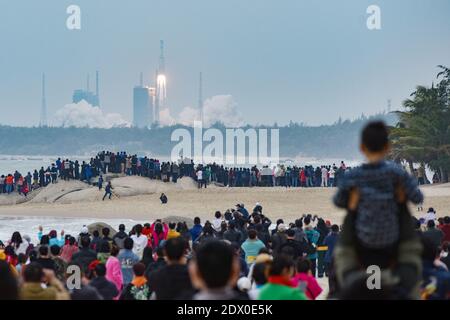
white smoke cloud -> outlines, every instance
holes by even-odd
[[[230,95],[217,95],[205,100],[203,110],[204,127],[210,126],[219,121],[228,127],[238,127],[244,124],[241,114],[237,110],[237,105],[232,96]],[[180,113],[178,122],[184,125],[192,126],[194,121],[200,121],[200,114],[199,109],[188,106],[183,109]]]
[[[170,113],[170,109],[168,108],[163,108],[165,109],[161,109],[159,113],[159,124],[162,126],[170,126],[176,124],[176,122],[175,118],[172,117]]]
[[[122,127],[129,127],[132,125],[127,121],[118,113],[105,113],[98,107],[94,107],[84,100],[83,100],[78,103],[67,104],[56,112],[53,125],[61,127],[72,127],[70,126],[79,127],[103,128]]]

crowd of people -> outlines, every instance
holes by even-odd
[[[16,170],[15,172],[0,176],[0,193],[10,194],[16,192],[25,196],[33,190],[57,183],[59,179],[64,180],[78,180],[97,185],[102,188],[104,180],[103,175],[109,173],[140,176],[163,181],[176,183],[180,177],[190,177],[197,181],[199,189],[213,183],[230,187],[274,186],[293,187],[331,187],[336,186],[339,179],[348,168],[342,160],[340,166],[332,165],[315,167],[307,165],[303,167],[295,165],[291,166],[280,164],[273,167],[265,166],[259,168],[255,166],[250,168],[242,167],[228,167],[214,163],[210,164],[194,164],[193,160],[186,159],[175,162],[166,162],[144,156],[130,155],[123,151],[119,152],[102,151],[88,161],[81,161],[58,158],[55,162],[50,164],[47,168],[42,167],[24,175]]]
[[[344,228],[319,217],[306,214],[289,224],[280,219],[273,223],[263,212],[263,208],[258,202],[250,214],[242,203],[234,209],[214,213],[214,218],[203,223],[197,216],[191,228],[184,222],[164,222],[158,219],[152,223],[138,224],[127,230],[124,224],[119,225],[117,233],[107,227],[91,231],[85,226],[75,236],[51,230],[47,233],[40,227],[37,234],[37,242],[33,243],[29,236],[16,232],[4,243],[0,241],[0,299],[102,299],[111,300],[224,299],[243,300],[250,299],[313,300],[319,297],[323,290],[317,279],[328,277],[328,293],[321,298],[358,298],[359,292],[357,288],[342,293],[336,276],[334,251]],[[450,237],[450,217],[437,219],[421,220],[413,219],[424,247],[422,258],[423,269],[420,289],[421,299],[450,299],[450,258],[448,254]],[[73,279],[71,266],[77,266],[80,273],[80,287],[70,287]]]
[[[161,220],[133,226],[128,232],[123,224],[114,235],[108,227],[91,231],[85,226],[76,237],[52,230],[46,235],[40,227],[38,235],[39,243],[33,244],[28,236],[15,232],[5,244],[0,243],[0,299],[77,299],[156,300],[179,299],[222,300],[315,300],[323,293],[318,279],[326,276],[328,280],[328,299],[405,299],[450,300],[450,258],[449,253],[450,231],[450,216],[436,219],[436,211],[431,207],[423,218],[417,220],[409,211],[408,203],[423,204],[423,195],[416,177],[410,175],[399,165],[385,160],[389,150],[388,128],[381,121],[367,124],[361,134],[361,149],[367,161],[362,165],[347,172],[341,177],[333,200],[335,205],[346,210],[342,225],[339,226],[319,217],[306,214],[287,224],[281,218],[274,223],[263,212],[262,204],[257,203],[251,212],[242,204],[224,212],[216,211],[213,218],[202,224],[199,217],[195,218],[191,227],[185,222],[165,222]],[[78,285],[70,271],[79,270]]]

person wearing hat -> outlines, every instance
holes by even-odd
[[[264,213],[263,212],[263,208],[259,202],[258,201],[255,205],[255,206],[253,210],[253,212],[258,212],[260,214]]]

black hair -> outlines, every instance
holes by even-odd
[[[374,121],[369,123],[363,128],[361,136],[361,143],[371,152],[379,152],[383,150],[388,144],[388,139],[389,133],[387,127],[383,121]]]
[[[90,242],[90,237],[88,236],[82,236],[80,241],[82,249],[83,248],[89,248],[91,241]]]
[[[131,250],[133,248],[134,242],[132,238],[128,237],[126,239],[125,237],[124,244],[124,248],[128,250]]]
[[[105,264],[101,263],[100,263],[98,264],[97,264],[95,268],[95,272],[98,277],[102,277],[106,275],[106,270],[107,272]]]
[[[311,223],[311,219],[310,215],[307,215],[303,220],[303,221],[305,225],[309,225]]]
[[[23,276],[25,282],[30,282],[37,283],[41,282],[43,275],[43,270],[42,265],[36,262],[32,262],[24,267]]]
[[[295,230],[291,229],[288,229],[286,233],[287,236],[290,237],[294,237],[295,235]]]
[[[445,224],[450,224],[450,217],[449,216],[445,216],[443,220]]]
[[[311,262],[307,259],[303,258],[299,258],[297,261],[296,268],[297,272],[302,273],[306,273],[311,270]]]
[[[76,241],[76,239],[74,237],[70,236],[68,240],[69,244],[70,245],[74,245]]]
[[[173,230],[174,229],[176,228],[176,223],[172,222],[170,222],[169,225],[169,229]]]
[[[194,220],[194,224],[200,224],[201,222],[200,218],[199,217],[195,217]]]
[[[21,235],[18,231],[16,231],[12,234],[11,239],[11,243],[15,243],[13,244],[17,247],[16,248],[23,242]]]
[[[266,274],[267,264],[265,263],[256,263],[253,268],[253,270],[252,277],[257,285],[262,285],[266,283],[267,281]]]
[[[146,268],[144,264],[140,262],[133,265],[133,272],[135,276],[143,276],[145,272]]]
[[[223,241],[213,240],[205,242],[201,245],[199,247],[196,254],[196,261],[199,273],[208,288],[221,288],[226,286],[232,273],[233,263],[235,255],[232,247]]]
[[[47,246],[43,245],[45,246],[40,246],[39,249],[39,255],[42,256],[47,256],[49,252],[49,250],[48,246]]]
[[[248,238],[252,240],[256,239],[257,235],[257,234],[256,230],[252,229],[251,228],[248,232]]]
[[[93,236],[95,237],[99,237],[100,234],[98,230],[94,230],[93,232]]]
[[[53,256],[57,256],[59,255],[61,250],[59,246],[57,245],[53,245],[50,247],[50,251]]]
[[[429,228],[433,228],[435,227],[435,223],[434,220],[428,220],[427,223],[427,227]]]
[[[166,257],[167,255],[167,259],[171,261],[177,261],[181,259],[185,253],[186,249],[186,242],[183,237],[178,237],[176,238],[172,238],[166,241],[164,245],[164,252]]]
[[[216,211],[215,214],[215,218],[220,218],[221,216],[221,212],[220,211]]]
[[[110,233],[110,229],[108,227],[104,227],[102,230],[102,233],[104,237],[108,237]]]
[[[125,229],[125,225],[124,224],[120,224],[119,227],[119,231],[124,231]]]
[[[49,243],[49,237],[48,235],[44,235],[41,237],[40,244],[41,245],[48,245]]]
[[[331,227],[331,231],[333,232],[337,232],[335,233],[339,232],[339,226],[337,224],[333,224]]]
[[[282,255],[277,255],[273,260],[270,266],[269,271],[269,275],[274,276],[281,275],[285,269],[293,268],[294,264],[293,260],[289,257],[281,254]]]
[[[141,224],[137,224],[134,229],[137,235],[140,236],[142,233],[143,228]]]
[[[114,245],[112,245],[111,247],[111,251],[110,253],[112,257],[113,255],[115,258],[118,254],[120,250],[118,246]]]

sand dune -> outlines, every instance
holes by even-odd
[[[335,188],[297,188],[287,189],[282,187],[268,188],[234,188],[210,186],[206,189],[199,190],[193,180],[188,178],[183,178],[176,184],[157,181],[139,177],[119,177],[112,180],[115,195],[112,200],[100,201],[104,193],[96,188],[80,182],[61,182],[56,185],[43,190],[27,203],[3,206],[0,207],[0,215],[15,216],[45,216],[78,217],[105,218],[127,218],[141,220],[150,220],[171,216],[192,217],[199,216],[204,219],[211,219],[216,210],[224,211],[229,208],[233,208],[236,203],[243,203],[251,210],[257,201],[264,206],[264,213],[274,219],[282,217],[288,222],[293,221],[304,213],[318,214],[339,224],[345,212],[334,207],[331,201]],[[425,210],[432,205],[437,211],[439,216],[450,215],[450,184],[429,186],[422,187],[426,197],[424,205]],[[166,193],[169,199],[168,205],[162,205],[158,199],[161,192]],[[411,206],[411,211],[418,216],[424,215]]]

